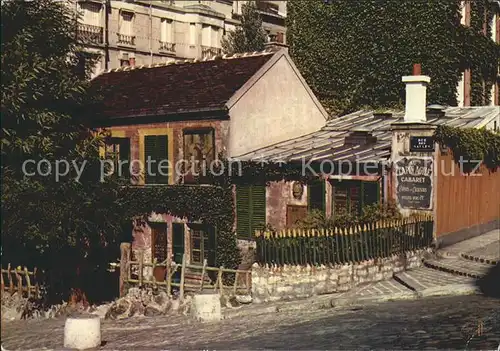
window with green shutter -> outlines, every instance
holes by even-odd
[[[325,181],[318,181],[313,183],[308,184],[308,210],[310,211],[314,210],[318,210],[324,213],[326,208],[325,203],[326,198],[325,197]]]
[[[380,196],[380,187],[379,182],[375,181],[341,180],[343,181],[333,181],[333,204],[334,214],[339,213],[346,212],[350,214],[360,215],[363,207],[369,205],[379,202]]]
[[[145,174],[145,184],[168,184],[169,178],[169,172],[170,172],[168,160],[168,136],[164,135],[152,135],[150,136],[145,136],[144,142],[145,162],[144,168]]]
[[[262,185],[245,185],[245,186],[236,186],[236,209],[237,233],[240,238],[253,239],[255,230],[262,229],[266,224],[266,186]]]

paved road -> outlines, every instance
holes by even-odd
[[[104,345],[103,350],[117,350],[242,349],[277,349],[300,350],[323,349],[337,350],[356,349],[450,349],[465,350],[466,340],[478,330],[479,320],[483,321],[482,336],[475,338],[469,345],[469,349],[497,349],[500,342],[500,301],[478,296],[458,296],[454,297],[428,298],[419,300],[390,302],[365,307],[355,310],[337,310],[305,311],[241,317],[208,324],[186,321],[184,317],[130,319],[126,321],[105,321],[102,326]],[[48,348],[61,350],[64,320],[43,321],[20,321],[3,323],[1,337],[3,347],[8,350],[19,349],[23,350]]]

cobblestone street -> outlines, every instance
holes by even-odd
[[[500,342],[500,301],[476,295],[419,299],[420,300],[387,302],[354,309],[327,309],[319,311],[295,311],[227,319],[217,323],[203,324],[190,321],[181,316],[165,318],[136,318],[120,321],[104,321],[102,327],[103,350],[229,349],[377,349],[465,349],[467,339],[475,333],[482,321],[482,336],[473,339],[467,349],[497,349]],[[64,320],[20,321],[3,323],[1,336],[2,344],[5,350],[52,349],[62,349]]]

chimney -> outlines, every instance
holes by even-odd
[[[362,146],[369,145],[376,143],[377,139],[376,137],[372,135],[370,131],[361,129],[357,129],[359,130],[354,130],[344,138],[344,145],[358,145]]]
[[[421,123],[426,122],[426,93],[427,85],[430,81],[430,77],[421,74],[421,64],[414,64],[413,69],[413,75],[409,76],[402,76],[402,82],[406,83],[406,92],[405,111],[404,122],[409,123]]]

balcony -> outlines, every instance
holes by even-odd
[[[103,27],[86,24],[78,23],[77,30],[77,37],[81,43],[98,45],[103,44]]]
[[[174,53],[175,53],[175,43],[166,42],[162,41],[159,41],[160,45],[159,49],[161,52]]]
[[[212,47],[206,46],[202,46],[202,58],[211,58],[215,56],[219,56],[223,53],[222,52],[221,48]]]
[[[117,33],[117,44],[120,45],[131,46],[135,46],[135,37],[136,36]]]

